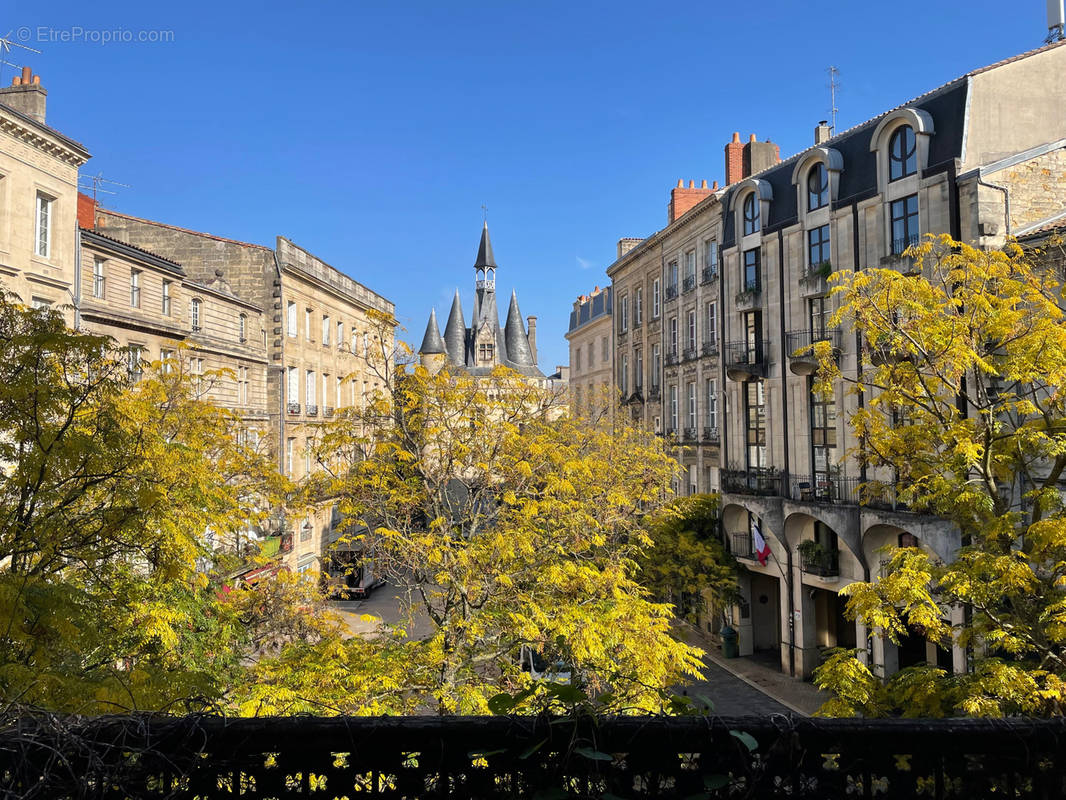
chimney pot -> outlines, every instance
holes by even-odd
[[[40,76],[38,75],[34,75],[33,78],[33,84],[39,86],[40,84]]]
[[[677,188],[682,188],[684,187],[684,183],[683,179],[679,179],[677,183]]]
[[[17,75],[12,78],[12,86],[20,86],[21,84],[21,78]]]
[[[690,180],[689,184],[689,188],[692,189],[696,188],[695,187],[695,183],[694,180]]]
[[[756,136],[753,132],[750,136],[749,141],[752,142],[756,142],[757,140]]]
[[[719,185],[717,180],[713,181],[712,189],[713,191],[717,191],[719,189]]]
[[[28,84],[31,82],[32,72],[31,68],[28,66],[23,66],[21,74],[23,84]]]
[[[739,132],[734,132],[733,135],[732,141],[735,142],[739,143],[741,141],[740,138]]]
[[[703,179],[701,184],[701,188],[703,189],[707,189],[708,185],[706,179]]]

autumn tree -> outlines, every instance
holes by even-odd
[[[1066,674],[1066,514],[1061,489],[1066,458],[1066,324],[1060,274],[1011,241],[1001,250],[979,250],[941,235],[909,250],[919,267],[912,273],[883,269],[836,273],[834,293],[843,301],[834,321],[852,326],[863,338],[861,377],[843,375],[825,344],[818,346],[822,389],[844,379],[864,401],[850,420],[860,445],[855,454],[869,467],[895,470],[900,499],[915,511],[941,516],[957,524],[963,546],[951,563],[941,563],[923,548],[898,548],[888,555],[887,574],[874,582],[849,585],[848,613],[897,642],[909,625],[921,628],[932,641],[964,647],[972,658],[972,670],[957,676],[929,665],[903,670],[883,685],[851,652],[836,652],[816,673],[816,681],[836,694],[823,710],[829,714],[994,715],[1056,715],[1062,713]],[[945,621],[947,607],[964,607],[966,623],[953,626]]]
[[[215,705],[247,672],[242,662],[252,644],[246,609],[226,599],[223,584],[240,543],[285,486],[265,454],[238,442],[239,417],[200,399],[193,383],[177,363],[155,364],[143,381],[131,383],[124,360],[108,338],[70,331],[57,311],[27,309],[6,297],[0,298],[0,583],[0,699],[83,713],[132,709],[189,709]]]
[[[670,638],[671,607],[652,601],[636,579],[636,561],[651,543],[641,521],[664,502],[676,467],[657,438],[639,430],[570,419],[540,387],[504,367],[483,378],[413,366],[383,384],[390,388],[361,408],[345,409],[323,433],[315,451],[321,468],[315,483],[319,496],[340,504],[348,537],[373,556],[378,567],[408,582],[405,626],[424,624],[430,632],[411,641],[396,638],[395,629],[375,646],[385,663],[381,671],[398,687],[392,699],[442,713],[486,713],[491,696],[527,685],[531,678],[516,663],[521,647],[533,648],[549,663],[561,663],[585,691],[613,699],[617,709],[661,708],[663,690],[699,669],[698,651]]]

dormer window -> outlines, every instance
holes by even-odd
[[[894,181],[915,174],[917,170],[917,154],[916,139],[913,128],[908,125],[902,125],[892,133],[889,144],[889,180]]]
[[[829,197],[829,188],[828,173],[823,163],[818,162],[809,170],[807,182],[808,212],[827,206]]]
[[[743,203],[743,233],[745,236],[759,232],[760,228],[760,220],[759,207],[755,193],[748,194]]]
[[[490,343],[481,343],[479,346],[479,362],[486,363],[491,363],[494,359],[494,345]]]

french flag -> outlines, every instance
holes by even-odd
[[[761,566],[765,566],[771,553],[770,548],[761,533],[758,521],[753,521],[752,526],[753,542],[754,552]]]

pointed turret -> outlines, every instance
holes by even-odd
[[[447,352],[445,343],[440,333],[434,308],[431,313],[419,351],[420,355],[439,354],[444,354]]]
[[[491,269],[495,270],[497,266],[495,262],[486,220],[483,229],[476,261],[474,266],[475,270],[482,269]]]
[[[444,335],[444,340],[449,362],[454,366],[464,366],[466,362],[466,328],[462,310],[459,290],[456,289]]]
[[[508,361],[517,366],[531,366],[535,363],[524,326],[515,291],[513,289],[505,327],[504,335]]]

